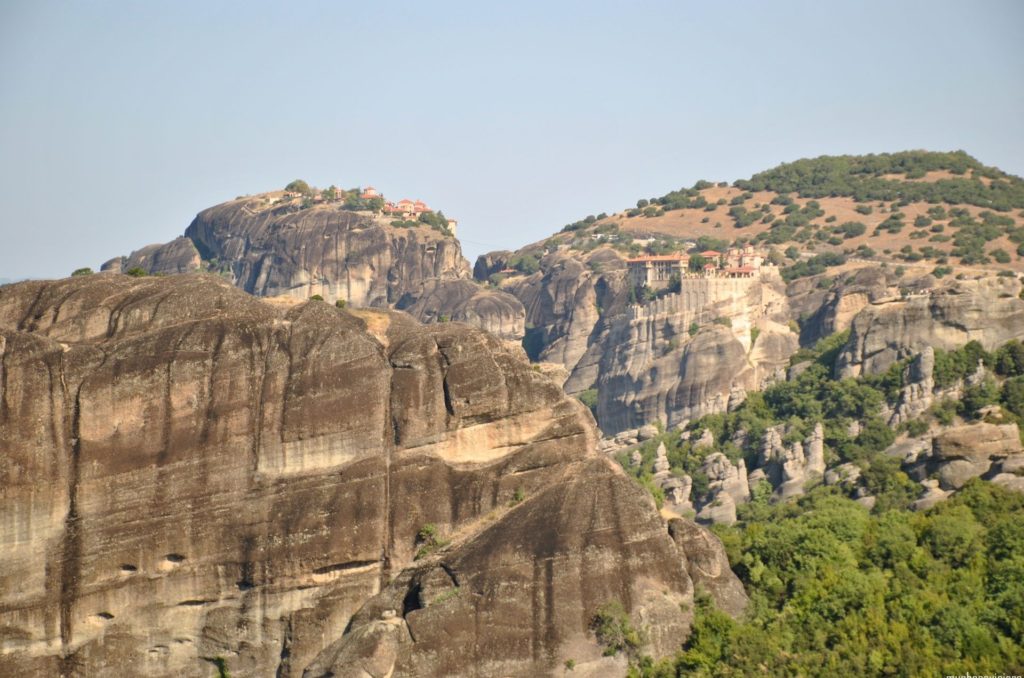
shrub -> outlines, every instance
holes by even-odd
[[[995,249],[990,252],[990,254],[997,263],[1006,264],[1010,263],[1011,259],[1010,255],[1006,251],[1002,249]]]
[[[517,255],[511,258],[508,263],[509,267],[528,275],[535,273],[540,269],[540,262],[538,257],[533,254]]]
[[[147,271],[140,267],[133,267],[124,272],[126,275],[134,277],[144,277],[148,275]]]
[[[438,529],[436,525],[432,523],[428,523],[418,531],[415,542],[419,547],[414,557],[414,561],[428,556],[435,551],[448,545],[449,541],[440,538]]]
[[[311,301],[324,301],[323,295],[315,294],[309,297],[310,302]]]
[[[82,276],[86,275],[90,275],[94,273],[92,269],[88,267],[82,267],[84,268],[79,268],[72,272],[72,277]]]
[[[605,647],[603,654],[607,656],[613,656],[621,652],[625,653],[631,661],[637,659],[644,640],[643,634],[637,629],[633,625],[621,603],[617,601],[611,601],[599,607],[591,622],[590,627],[599,643]]]
[[[346,300],[341,299],[337,299],[335,303],[336,308],[342,309],[346,308],[347,303]]]
[[[599,395],[598,389],[590,388],[579,393],[577,397],[592,413],[596,418]]]
[[[994,368],[997,374],[1008,377],[1012,377],[1024,375],[1024,345],[1018,340],[1011,340],[995,351],[994,362]]]

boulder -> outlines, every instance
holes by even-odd
[[[638,439],[641,441],[651,440],[659,435],[659,431],[657,427],[651,424],[647,424],[638,428]]]
[[[724,547],[718,537],[707,529],[690,521],[674,519],[669,521],[669,531],[681,551],[686,554],[687,570],[696,588],[702,589],[710,594],[717,608],[734,617],[740,616],[745,610],[749,601],[740,581],[730,568]]]
[[[942,489],[953,490],[960,489],[970,478],[986,475],[996,460],[1020,454],[1022,450],[1017,424],[992,424],[981,422],[947,429],[934,438],[931,456],[927,459],[929,471],[937,473]]]

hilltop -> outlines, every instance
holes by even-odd
[[[506,338],[522,337],[522,305],[509,295],[472,284],[469,266],[453,233],[457,223],[419,200],[389,201],[375,188],[319,189],[297,179],[281,190],[245,195],[200,211],[182,236],[166,244],[151,245],[104,263],[102,270],[140,275],[180,274],[201,271],[217,274],[245,291],[261,297],[285,297],[298,301],[316,297],[343,306],[405,309],[422,321],[465,320]]]
[[[912,151],[897,153],[860,156],[824,156],[785,164],[731,184],[702,181],[658,197],[638,199],[636,205],[613,214],[592,215],[564,227],[561,232],[529,249],[558,247],[585,253],[604,245],[628,254],[662,254],[701,241],[699,246],[723,249],[730,244],[751,242],[775,250],[774,260],[785,267],[824,253],[833,264],[841,257],[927,265],[941,276],[980,266],[1017,271],[1024,270],[1024,180],[981,163],[962,151],[943,153]]]

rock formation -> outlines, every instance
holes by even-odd
[[[486,289],[469,280],[429,281],[414,291],[406,292],[395,305],[397,309],[406,311],[422,322],[452,321],[463,322],[488,331],[502,338],[517,341],[523,339],[525,314],[521,303],[512,295],[496,290]]]
[[[750,496],[746,466],[742,459],[734,464],[723,453],[715,452],[706,457],[700,471],[708,477],[708,496],[702,501],[702,507],[696,516],[700,522],[730,524],[736,523],[736,505],[749,501]]]
[[[179,274],[205,269],[218,273],[252,295],[273,297],[282,296],[302,300],[318,294],[331,304],[340,299],[353,306],[385,308],[400,305],[424,323],[444,318],[464,321],[510,339],[521,340],[524,329],[524,312],[520,303],[510,295],[471,283],[469,266],[456,239],[425,224],[395,227],[389,217],[347,210],[339,203],[319,204],[300,209],[298,205],[282,201],[274,204],[269,194],[236,199],[201,211],[182,237],[164,245],[151,245],[103,264],[103,269],[116,272],[138,267],[152,274]]]
[[[133,252],[128,256],[111,259],[102,265],[102,271],[123,272],[138,268],[155,275],[167,275],[197,272],[202,267],[202,260],[198,250],[189,238],[182,236],[168,243],[149,245]]]
[[[986,475],[999,461],[1014,457],[1023,453],[1017,424],[992,424],[979,422],[949,429],[934,437],[931,455],[919,456],[916,461],[925,468],[929,476],[935,474],[943,490],[958,490],[971,478]]]
[[[252,200],[242,199],[211,207],[199,213],[185,232],[207,260],[215,260],[225,267],[233,284],[257,296],[292,296],[303,300],[317,293],[328,301],[343,299],[355,306],[385,307],[394,304],[407,293],[416,291],[423,281],[468,278],[470,272],[456,239],[425,226],[398,228],[391,226],[387,218],[376,217],[367,212],[352,212],[335,205],[322,205],[300,210],[290,205],[274,209],[257,209]]]
[[[904,378],[905,385],[901,391],[896,409],[889,421],[890,426],[896,427],[903,423],[910,421],[924,414],[932,405],[935,401],[934,394],[935,385],[933,376],[935,360],[934,349],[929,345],[924,348],[911,362],[905,371]]]
[[[955,282],[929,292],[879,301],[868,306],[852,320],[850,340],[838,357],[837,366],[840,376],[854,376],[882,372],[898,360],[916,355],[929,347],[946,350],[958,348],[972,340],[977,340],[988,350],[1024,334],[1024,300],[1020,299],[1021,283],[1015,278],[1002,276]]]
[[[586,627],[598,606],[616,599],[648,630],[652,655],[671,654],[687,635],[694,584],[682,546],[695,540],[669,534],[645,491],[593,450],[597,435],[586,410],[494,337],[457,323],[422,326],[398,311],[342,311],[325,302],[306,302],[287,309],[265,303],[208,274],[143,279],[103,274],[49,282],[28,282],[0,288],[0,614],[2,675],[208,675],[219,662],[236,675],[393,675],[537,675],[551,673],[570,657],[583,667],[608,663]],[[739,599],[738,582],[719,566],[703,582],[726,599]],[[257,256],[238,268],[261,280]],[[696,561],[723,562],[713,543]]]

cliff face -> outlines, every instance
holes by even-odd
[[[282,311],[207,275],[133,279],[111,274],[0,287],[0,599],[1,669],[5,675],[207,675],[220,660],[237,675],[348,675],[362,665],[371,675],[534,675],[551,672],[568,658],[599,671],[622,672],[622,663],[605,657],[586,628],[598,606],[615,599],[648,627],[652,654],[672,653],[687,633],[693,589],[681,540],[672,538],[645,492],[592,450],[597,436],[588,413],[496,339],[459,324],[421,326],[404,314],[387,311],[347,312],[313,301]],[[736,581],[721,584],[735,598]]]
[[[387,306],[395,303],[406,293],[415,290],[423,280],[466,278],[470,272],[457,241],[427,227],[395,228],[368,213],[351,212],[334,205],[323,205],[301,210],[288,206],[272,209],[255,209],[249,200],[238,200],[211,207],[199,213],[185,232],[206,259],[215,259],[228,267],[232,282],[246,291],[259,296],[285,295],[303,299],[318,293],[330,302],[340,298],[358,306]]]
[[[882,372],[898,359],[909,357],[930,347],[947,350],[955,349],[974,339],[991,349],[1024,333],[1024,300],[1020,299],[1021,284],[1017,278],[1000,276],[971,280],[957,281],[935,289],[911,294],[905,297],[894,294],[866,304],[850,323],[851,335],[836,364],[842,376],[852,376]]]
[[[321,204],[302,209],[294,202],[271,202],[271,197],[256,197],[226,202],[200,212],[184,234],[170,243],[151,245],[103,264],[103,271],[123,272],[138,267],[151,274],[181,274],[209,268],[245,291],[258,296],[282,296],[302,300],[318,294],[331,304],[340,299],[356,307],[401,307],[425,323],[445,318],[467,322],[509,339],[520,340],[525,329],[522,305],[512,296],[496,290],[489,291],[470,282],[470,270],[457,240],[422,223],[409,227],[392,227],[391,218],[347,210],[339,203]]]
[[[789,356],[797,348],[798,336],[786,324],[791,312],[782,282],[770,274],[763,279],[694,278],[684,280],[681,291],[641,305],[631,303],[624,261],[619,253],[605,247],[583,256],[554,251],[542,258],[536,274],[512,276],[501,287],[521,300],[526,311],[528,351],[538,360],[562,364],[570,372],[564,388],[569,394],[596,388],[598,421],[605,432],[614,432],[659,420],[670,425],[708,413],[720,411],[740,402],[747,389],[758,388],[787,365]],[[482,257],[477,266],[478,276],[504,264],[502,253]]]

